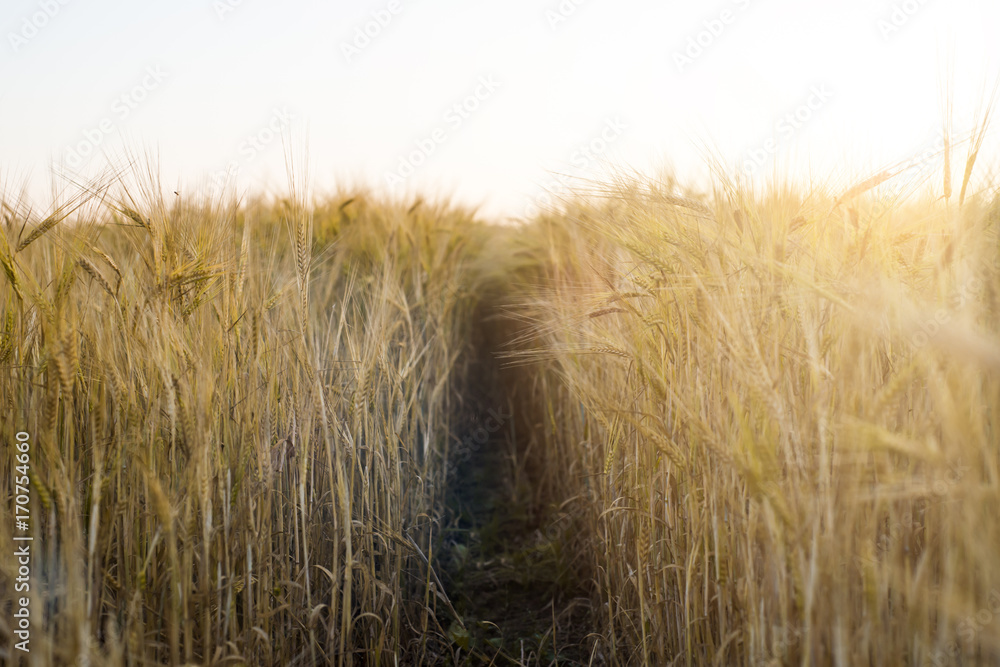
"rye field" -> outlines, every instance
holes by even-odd
[[[162,186],[143,169],[73,189],[43,213],[10,194],[0,201],[0,485],[4,497],[0,535],[0,664],[47,665],[989,665],[1000,659],[1000,189],[971,186],[972,153],[962,181],[903,183],[890,171],[843,186],[749,185],[719,171],[710,189],[697,191],[669,178],[609,177],[522,224],[496,224],[449,202],[383,199],[364,189],[315,197],[293,186],[285,197],[190,199]]]

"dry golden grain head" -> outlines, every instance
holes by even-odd
[[[169,499],[164,491],[159,479],[151,473],[147,473],[146,480],[148,490],[151,497],[153,510],[163,527],[170,533],[173,529],[173,524],[174,514]]]
[[[190,451],[194,448],[196,434],[193,414],[193,410],[188,407],[185,389],[182,387],[180,379],[175,375],[171,375],[171,382],[174,392],[176,403],[176,409],[178,422],[180,426],[181,437],[184,445],[185,451]]]
[[[120,285],[122,280],[122,273],[116,262],[106,253],[95,246],[92,246],[92,250],[102,258],[114,272],[117,278],[116,287],[116,292],[117,294],[117,289]]]
[[[619,442],[617,437],[613,434],[609,434],[607,453],[604,461],[602,470],[604,475],[607,476],[611,474],[617,452],[619,448]]]
[[[651,546],[652,544],[648,517],[645,513],[637,512],[635,518],[638,525],[636,530],[637,542],[636,546],[639,554],[640,562],[645,561],[646,568],[649,569],[648,559],[652,552]],[[641,585],[639,589],[645,589],[645,585]],[[645,571],[641,575],[645,577]]]
[[[119,404],[126,402],[128,398],[128,389],[126,385],[115,368],[112,367],[105,370],[104,377],[110,379],[114,394],[112,399]]]
[[[123,215],[134,222],[139,226],[148,229],[152,228],[149,221],[142,216],[139,212],[128,206],[122,206],[117,210]]]
[[[12,255],[8,253],[9,248],[6,247],[6,242],[0,248],[0,268],[2,268],[10,285],[18,299],[23,300],[24,296],[21,287],[21,282],[17,272],[16,264]],[[0,240],[6,240],[1,238]]]
[[[62,221],[63,218],[55,215],[45,219],[30,232],[29,235],[22,240],[15,249],[15,253],[19,253]]]
[[[250,225],[245,222],[241,244],[237,272],[235,289],[237,302],[240,300],[244,291],[246,280],[246,274],[248,265],[250,250]]]
[[[36,470],[36,466],[28,466],[28,475],[31,485],[35,490],[42,505],[46,512],[52,511],[52,500],[51,495],[48,489],[39,477]]]
[[[894,176],[896,174],[886,170],[854,185],[842,194],[834,203],[834,209],[844,202],[852,199],[880,185]]]
[[[115,293],[108,282],[93,263],[86,258],[81,257],[78,261],[78,264],[96,282],[101,286],[108,295],[114,297]]]
[[[13,355],[16,348],[15,337],[7,331],[0,335],[0,365],[6,364]],[[13,408],[13,402],[14,396],[10,393],[8,400],[9,407]]]
[[[588,318],[595,318],[603,316],[608,314],[622,312],[626,312],[625,309],[614,307],[607,308],[601,309],[588,313]]]
[[[72,400],[73,378],[74,380],[73,367],[73,363],[64,344],[55,356],[55,360],[59,383],[63,396],[63,401],[68,402]]]
[[[65,262],[56,287],[56,291],[53,300],[54,305],[57,311],[61,312],[65,304],[76,278],[74,262]]]
[[[627,352],[617,347],[609,345],[597,345],[589,348],[590,352],[598,354],[609,354],[630,360],[631,356]]]
[[[677,469],[682,470],[687,467],[687,461],[675,443],[664,437],[660,437],[655,440],[658,450],[666,456]]]
[[[273,294],[264,304],[262,308],[263,311],[266,312],[272,309],[276,305],[283,295],[285,291],[284,287]]]
[[[55,432],[58,421],[59,389],[59,383],[58,379],[60,375],[48,373],[47,389],[45,394],[46,400],[43,413],[43,422],[46,430],[50,438]]]

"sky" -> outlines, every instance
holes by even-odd
[[[395,196],[446,196],[496,218],[528,217],[615,169],[655,176],[672,171],[681,183],[697,188],[708,184],[710,158],[741,178],[764,181],[781,173],[843,185],[924,152],[941,138],[945,79],[950,80],[954,131],[967,132],[1000,73],[1000,2],[979,0],[717,0],[696,3],[637,0],[510,0],[488,3],[451,0],[387,0],[340,2],[313,0],[173,0],[169,2],[98,0],[5,0],[0,8],[0,189],[7,194],[23,189],[41,207],[107,168],[152,160],[165,188],[192,195],[257,192],[281,194],[288,186],[288,159],[318,194],[361,184]],[[995,131],[984,149],[984,172],[997,172]]]

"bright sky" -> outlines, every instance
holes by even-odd
[[[284,139],[318,191],[361,182],[396,193],[451,194],[493,216],[531,214],[545,189],[564,195],[569,187],[552,174],[593,176],[610,164],[652,174],[670,165],[686,184],[705,177],[705,147],[720,154],[733,171],[764,178],[778,170],[845,180],[932,146],[941,125],[941,77],[953,61],[956,129],[965,129],[999,71],[1000,4],[993,0],[717,0],[696,3],[641,0],[511,0],[489,3],[448,0],[385,0],[342,2],[311,0],[172,0],[168,2],[126,2],[122,0],[4,0],[0,14],[0,184],[9,194],[26,182],[37,203],[48,204],[54,174],[94,174],[109,161],[120,166],[128,154],[156,154],[164,185],[183,193],[225,184],[233,190],[280,191],[286,184]],[[994,131],[985,170],[997,169]]]

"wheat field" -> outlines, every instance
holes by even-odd
[[[957,193],[947,179],[904,198],[888,173],[842,189],[776,184],[762,191],[718,173],[710,193],[690,191],[668,178],[612,177],[521,225],[497,225],[450,203],[387,200],[362,190],[315,198],[292,186],[287,197],[189,201],[138,173],[88,184],[44,216],[5,194],[0,239],[0,428],[5,452],[0,467],[7,509],[23,476],[31,498],[31,665],[423,665],[427,664],[750,665],[968,665],[1000,662],[1000,191],[968,187],[973,155]],[[0,550],[0,599],[12,613],[20,566],[12,548]],[[0,615],[0,662],[20,665],[16,619]],[[30,465],[19,470],[16,443],[27,433]],[[14,522],[2,521],[0,543],[14,544]]]

